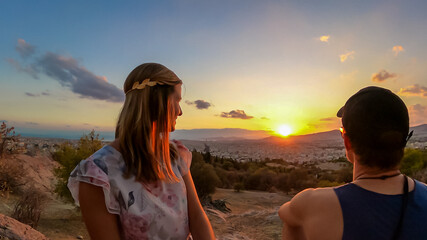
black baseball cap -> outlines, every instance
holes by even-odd
[[[408,111],[405,104],[398,96],[388,89],[374,86],[370,86],[360,90],[348,99],[344,106],[337,112],[337,116],[341,118],[344,129],[349,138],[370,148],[377,149],[390,149],[402,147],[406,146],[407,137],[409,129],[409,118]]]

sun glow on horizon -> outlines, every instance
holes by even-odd
[[[293,131],[291,127],[289,125],[283,124],[284,125],[280,125],[278,129],[278,133],[283,136],[286,137],[290,135]]]

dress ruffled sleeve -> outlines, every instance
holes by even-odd
[[[93,159],[91,156],[87,159],[81,161],[71,173],[67,185],[74,199],[76,204],[79,205],[79,183],[84,182],[95,186],[102,187],[104,194],[105,202],[108,212],[115,214],[120,214],[120,207],[119,203],[114,195],[114,191],[112,189],[111,182],[108,175],[108,168],[105,162],[101,159]]]

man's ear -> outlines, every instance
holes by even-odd
[[[345,147],[347,151],[352,150],[352,145],[350,140],[347,134],[345,134],[343,135],[344,143]]]

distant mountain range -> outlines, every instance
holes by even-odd
[[[283,138],[271,135],[271,132],[259,130],[252,130],[233,128],[226,128],[224,129],[203,129],[181,130],[177,130],[171,133],[171,138],[176,139],[187,140],[210,141],[225,141],[248,140],[278,141],[284,141],[288,140],[299,141],[318,141],[322,140],[333,141],[340,140],[341,136],[339,130],[335,130],[304,135],[290,136],[286,138]],[[427,138],[427,124],[416,126],[410,128],[410,131],[414,130],[414,134],[412,138],[416,139],[419,138]]]
[[[171,133],[171,139],[203,141],[248,141],[252,140],[273,141],[285,141],[289,140],[305,142],[306,141],[329,140],[331,141],[340,140],[340,134],[338,130],[335,130],[304,135],[290,136],[286,138],[282,138],[277,136],[273,136],[273,132],[260,130],[251,130],[235,128],[226,128],[222,129],[202,129],[180,130],[176,130]],[[21,134],[21,136],[32,137],[74,139],[79,139],[82,135],[91,132],[89,131],[72,131],[42,130],[18,129],[16,134]],[[427,124],[411,127],[414,132],[413,139],[427,139]],[[114,132],[97,132],[105,140],[110,141],[114,139]]]

